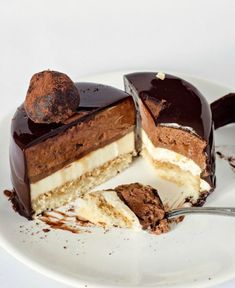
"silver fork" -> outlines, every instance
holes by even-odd
[[[189,214],[210,214],[227,216],[231,216],[235,217],[235,207],[185,207],[187,208],[182,208],[174,209],[166,213],[166,218],[170,219],[173,218],[180,216],[183,216]]]

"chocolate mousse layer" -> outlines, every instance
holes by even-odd
[[[131,183],[133,184],[120,185],[114,189],[117,193],[120,198],[135,214],[139,219],[143,229],[146,229],[157,232],[159,228],[158,226],[161,225],[163,232],[168,232],[169,228],[167,221],[162,222],[165,217],[165,212],[164,207],[160,198],[156,190],[150,186],[145,186],[141,184],[137,183]]]
[[[26,155],[29,179],[31,183],[33,183],[49,175],[76,160],[77,160],[90,152],[102,147],[120,138],[130,132],[134,130],[135,117],[135,113],[133,109],[133,101],[128,97],[117,105],[94,114],[92,117],[83,116],[78,123],[62,133],[30,147],[25,151]],[[124,113],[127,109],[131,113]]]
[[[213,122],[210,107],[203,95],[192,85],[186,81],[171,75],[161,73],[145,72],[128,74],[124,76],[125,91],[132,95],[135,101],[136,107],[140,113],[141,117],[137,126],[140,139],[141,128],[143,128],[152,142],[155,146],[172,150],[185,156],[195,161],[203,170],[201,177],[209,183],[213,190],[215,186],[215,164],[213,130]]]
[[[82,157],[88,153],[104,146],[123,136],[134,129],[135,121],[135,108],[131,96],[120,90],[112,87],[93,83],[76,83],[80,97],[80,102],[75,115],[65,121],[66,123],[59,123],[41,124],[33,122],[27,115],[23,106],[17,110],[12,121],[12,134],[10,152],[11,175],[13,186],[15,191],[14,200],[21,214],[31,219],[33,213],[31,205],[30,192],[29,183],[37,181],[47,176],[68,164]]]

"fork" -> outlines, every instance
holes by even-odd
[[[170,219],[173,218],[180,216],[183,216],[189,214],[210,214],[226,216],[231,216],[235,217],[235,207],[188,207],[184,208],[180,208],[174,209],[168,212],[166,212],[166,218]]]

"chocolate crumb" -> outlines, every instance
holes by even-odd
[[[68,212],[75,212],[75,211],[74,207],[70,207],[72,208],[69,208]],[[77,144],[76,143],[76,145],[77,145]]]
[[[223,158],[223,154],[219,151],[217,151],[216,154],[221,158]]]
[[[50,232],[50,229],[45,228],[44,227],[43,232],[47,233]]]
[[[8,190],[4,190],[3,193],[7,198],[11,198],[13,193],[12,191]]]
[[[228,159],[229,163],[232,168],[235,168],[235,158],[230,156],[229,158],[228,156]]]
[[[231,156],[227,156],[221,152],[220,151],[216,151],[216,153],[220,158],[221,159],[228,161],[229,164],[233,171],[235,172],[235,157]]]

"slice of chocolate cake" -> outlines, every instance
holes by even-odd
[[[165,216],[165,211],[156,189],[137,183],[131,183],[133,184],[120,185],[112,190],[108,190],[92,192],[86,194],[79,200],[79,204],[76,213],[78,217],[86,220],[96,225],[107,228],[112,227],[126,228],[138,231],[142,229],[150,231],[152,233],[159,234],[164,233],[169,231],[169,224]]]
[[[11,176],[14,189],[14,195],[12,200],[16,209],[29,219],[43,211],[63,205],[74,199],[80,194],[84,193],[99,184],[114,176],[120,171],[129,166],[135,153],[134,135],[135,119],[135,108],[131,96],[120,90],[109,86],[91,83],[76,83],[75,89],[65,76],[61,73],[50,71],[44,71],[33,76],[25,104],[18,108],[12,121],[10,154]],[[63,93],[68,96],[64,97]]]
[[[191,84],[177,77],[161,73],[143,72],[124,75],[125,91],[133,96],[139,114],[136,132],[140,143],[138,152],[142,151],[141,154],[151,162],[160,176],[176,183],[182,187],[182,194],[171,208],[182,206],[184,202],[189,202],[195,205],[202,205],[206,198],[209,192],[213,190],[215,186],[215,166],[213,134],[213,124],[210,107],[206,100],[198,90]]]

